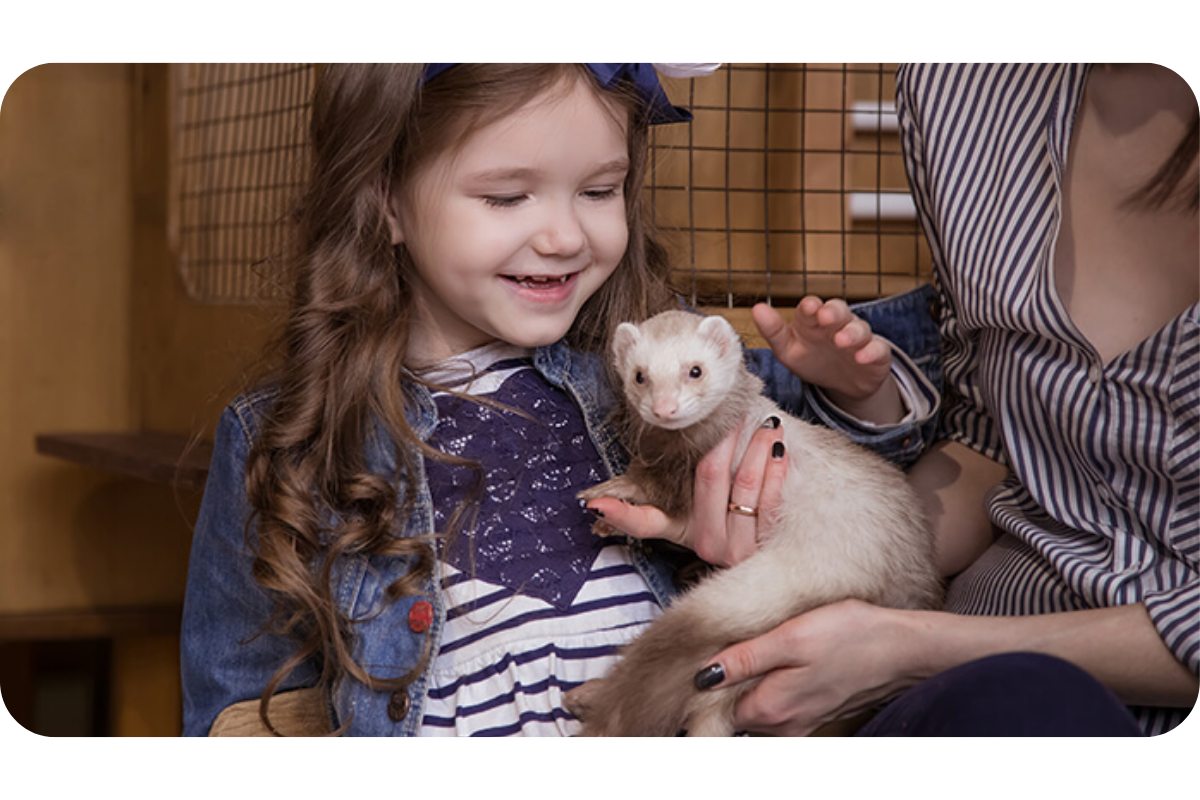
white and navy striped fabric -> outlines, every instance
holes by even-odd
[[[1035,614],[1143,602],[1167,647],[1194,672],[1200,671],[1200,310],[1194,305],[1138,346],[1105,364],[1065,313],[1054,284],[1052,256],[1060,212],[1060,186],[1075,116],[1088,74],[1086,65],[905,65],[897,76],[897,105],[910,184],[931,247],[942,303],[947,404],[942,433],[1009,466],[1013,476],[988,498],[989,513],[1006,535],[951,586],[947,607],[961,613],[1000,615]],[[1148,733],[1166,731],[1183,717],[1180,710],[1135,708]]]
[[[575,493],[604,479],[603,468],[574,401],[534,371],[528,351],[496,342],[460,357],[427,377],[464,394],[489,399],[504,407],[482,405],[445,393],[434,393],[440,422],[429,442],[443,451],[481,464],[482,493],[466,526],[439,555],[440,578],[447,615],[430,673],[421,734],[435,736],[559,736],[576,734],[580,724],[563,709],[562,694],[587,680],[603,676],[615,660],[617,648],[633,640],[661,611],[621,540],[599,538],[590,532],[591,519],[575,498]],[[444,528],[454,508],[468,495],[474,472],[426,460],[437,528]]]

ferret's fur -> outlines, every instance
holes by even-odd
[[[759,517],[759,551],[734,567],[713,573],[677,599],[645,632],[622,651],[621,658],[605,678],[587,683],[568,695],[567,707],[583,721],[582,735],[627,736],[670,736],[685,728],[691,736],[731,736],[735,702],[757,683],[752,680],[731,688],[695,689],[693,675],[725,647],[760,635],[807,610],[849,597],[896,608],[930,608],[939,605],[943,586],[933,564],[932,540],[918,501],[901,471],[837,433],[789,416],[762,394],[763,383],[745,368],[740,340],[726,319],[669,310],[637,326],[624,322],[614,334],[612,353],[625,393],[631,463],[626,474],[582,492],[580,498],[617,497],[634,503],[654,505],[678,517],[691,507],[695,464],[727,434],[744,422],[733,463],[735,471],[753,433],[772,415],[782,419],[788,463],[781,509],[775,515]]]

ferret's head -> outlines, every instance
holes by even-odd
[[[741,370],[742,354],[739,338],[729,323],[720,316],[703,317],[682,311],[668,311],[655,316],[639,325],[624,323],[615,330],[612,347],[615,363],[623,380],[623,389],[629,404],[647,424],[670,430],[681,430],[704,420],[727,396]]]

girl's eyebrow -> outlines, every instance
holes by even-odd
[[[488,183],[525,180],[536,175],[538,171],[528,168],[514,167],[516,168],[501,168],[484,170],[468,175],[467,180],[473,183]]]
[[[466,179],[472,183],[500,183],[508,181],[521,181],[536,177],[540,174],[540,170],[524,167],[502,167],[494,169],[486,169],[479,172],[470,174]],[[611,174],[628,171],[630,166],[628,157],[622,156],[601,163],[589,174],[594,176]]]
[[[630,167],[630,162],[628,156],[622,156],[603,163],[597,168],[593,174],[600,175],[621,172],[627,172]]]

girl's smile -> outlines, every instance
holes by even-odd
[[[560,303],[570,298],[578,281],[579,272],[556,276],[502,276],[525,301],[535,303]]]

